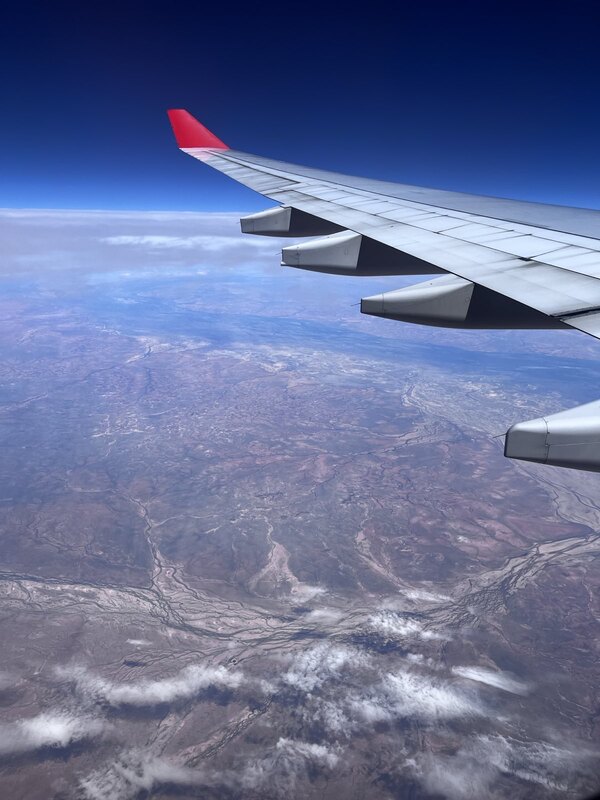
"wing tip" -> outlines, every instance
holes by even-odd
[[[183,149],[194,148],[205,148],[226,150],[230,148],[203,125],[185,109],[169,109],[167,113],[179,148]]]

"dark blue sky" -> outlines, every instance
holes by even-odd
[[[0,206],[141,209],[240,209],[266,207],[267,202],[177,152],[165,113],[167,107],[186,107],[233,147],[296,162],[352,173],[439,187],[600,208],[600,74],[599,17],[592,2],[461,2],[367,3],[357,15],[342,5],[281,2],[275,5],[248,3],[207,10],[204,4],[123,2],[120,6],[96,3],[22,3],[3,12],[1,36],[3,126],[0,172]]]

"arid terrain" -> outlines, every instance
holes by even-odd
[[[0,276],[0,628],[0,797],[33,800],[137,800],[141,798],[291,798],[434,800],[580,798],[599,788],[600,476],[510,462],[502,456],[502,434],[511,423],[600,397],[600,344],[582,335],[551,332],[465,332],[418,328],[362,317],[352,303],[382,284],[393,289],[407,280],[355,281],[278,269],[276,241],[246,244],[228,216],[7,212],[0,216],[8,251]]]

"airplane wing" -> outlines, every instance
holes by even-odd
[[[600,211],[485,197],[347,176],[269,159],[231,149],[183,109],[168,111],[179,149],[278,203],[275,208],[241,219],[242,232],[274,236],[323,237],[282,249],[282,264],[309,270],[350,275],[444,274],[438,278],[361,300],[361,312],[392,319],[439,326],[473,328],[574,328],[600,339]],[[512,426],[506,434],[505,453],[508,457],[600,472],[600,402]]]

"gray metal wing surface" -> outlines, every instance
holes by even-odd
[[[278,203],[278,208],[242,219],[242,231],[267,235],[326,236],[283,249],[283,263],[306,269],[343,274],[420,274],[445,273],[444,277],[363,299],[362,312],[407,321],[455,327],[494,328],[574,328],[600,339],[600,211],[477,196],[346,176],[243,153],[227,147],[183,109],[168,112],[181,150]],[[507,432],[505,454],[512,457],[600,472],[599,417],[577,414],[577,425],[570,423],[569,411],[540,420],[516,424]],[[547,420],[553,421],[554,441],[560,428],[561,446],[551,445]],[[568,459],[559,458],[560,450],[568,446]],[[586,427],[585,419],[596,420]]]

